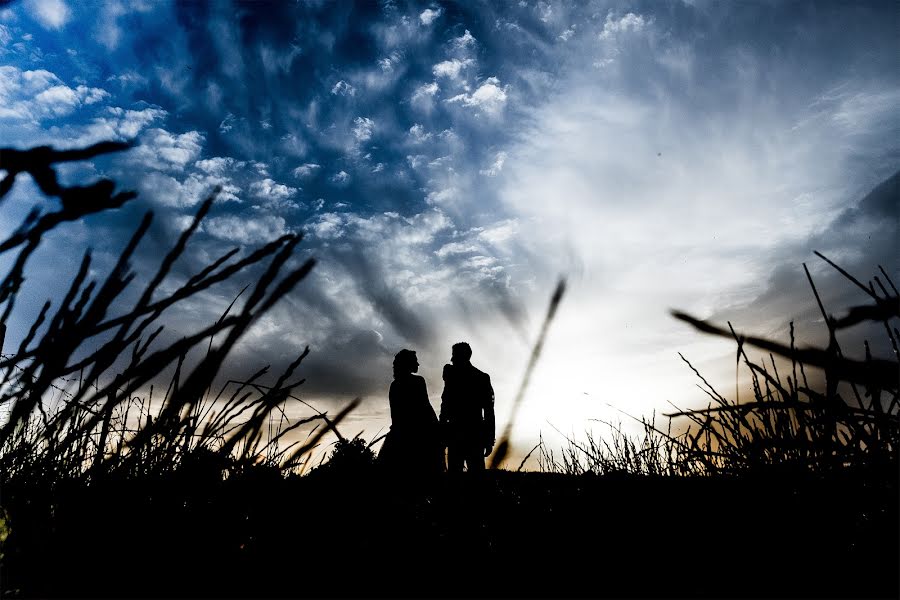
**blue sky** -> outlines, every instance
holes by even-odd
[[[515,438],[525,447],[542,431],[583,432],[592,418],[615,419],[619,409],[636,415],[705,403],[676,352],[683,352],[715,381],[734,386],[731,345],[703,338],[667,316],[671,306],[784,340],[790,319],[813,342],[822,331],[801,267],[808,262],[834,311],[862,299],[820,265],[811,250],[822,251],[866,278],[880,265],[897,275],[897,195],[861,202],[868,192],[900,168],[900,50],[897,3],[795,2],[295,2],[75,2],[19,1],[0,11],[0,134],[2,146],[78,146],[106,139],[137,139],[140,146],[124,155],[66,169],[71,181],[108,176],[141,193],[129,208],[71,226],[44,247],[12,335],[20,334],[45,297],[54,295],[86,245],[111,260],[145,210],[159,216],[142,259],[152,263],[214,184],[224,189],[180,272],[185,275],[234,244],[250,249],[287,231],[306,232],[302,255],[320,259],[312,276],[252,331],[233,355],[233,373],[287,363],[308,344],[306,397],[329,406],[361,394],[367,399],[351,426],[371,434],[388,424],[386,399],[392,354],[405,347],[417,350],[433,403],[439,405],[441,368],[456,340],[473,344],[473,362],[493,375],[500,422],[507,414],[555,281],[565,275],[571,283],[525,402]],[[236,281],[170,316],[174,334],[214,320],[244,283]],[[37,199],[32,186],[19,184],[0,218],[6,233]]]

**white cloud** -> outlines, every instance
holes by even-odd
[[[107,78],[107,81],[116,81],[120,86],[125,87],[144,85],[148,82],[147,78],[134,71],[128,71],[116,75],[112,75]]]
[[[483,175],[493,177],[500,173],[507,158],[507,153],[502,151],[496,154],[494,162],[486,169],[478,171]]]
[[[360,143],[368,141],[372,136],[374,131],[375,125],[374,121],[366,117],[356,117],[354,120],[353,134],[357,141]]]
[[[174,134],[162,129],[154,128],[147,131],[142,137],[140,145],[129,153],[133,160],[153,169],[164,170],[182,171],[189,163],[193,163],[199,155],[204,141],[204,136],[197,131],[191,131],[181,134]]]
[[[409,130],[409,136],[413,142],[417,144],[425,142],[432,138],[432,134],[430,132],[426,132],[424,127],[420,124],[416,123]]]
[[[326,213],[319,216],[317,220],[310,224],[309,227],[318,238],[322,239],[335,239],[340,238],[343,234],[343,220],[340,214],[333,213]]]
[[[199,169],[210,175],[221,176],[228,172],[246,165],[245,161],[239,161],[231,157],[211,157],[213,158],[204,159],[196,161],[194,166]]]
[[[123,109],[119,107],[109,107],[105,110],[111,116],[95,118],[87,129],[97,140],[104,139],[133,139],[147,126],[157,120],[164,119],[168,113],[160,108],[146,108],[138,111]]]
[[[304,179],[309,178],[316,174],[322,166],[315,163],[306,163],[293,169],[292,174],[297,178]]]
[[[457,59],[451,59],[434,65],[432,71],[435,77],[445,77],[453,79],[459,78],[460,74],[463,69],[475,64],[474,59],[467,59],[463,60]]]
[[[448,256],[478,252],[480,249],[476,246],[470,243],[462,242],[449,242],[434,252],[434,254],[441,258],[444,258]]]
[[[23,71],[13,66],[1,66],[0,71],[0,118],[37,122],[43,119],[67,116],[84,105],[94,104],[109,97],[109,93],[102,89],[80,85],[74,89],[66,85],[54,74],[45,70],[31,70]]]
[[[494,272],[497,267],[498,261],[496,258],[492,257],[479,255],[477,256],[471,257],[462,262],[462,267],[467,268],[474,269],[485,274],[490,274]]]
[[[348,96],[354,96],[356,93],[356,89],[350,84],[343,80],[339,80],[331,89],[331,94],[335,95]]]
[[[476,38],[472,35],[468,29],[466,29],[463,35],[451,40],[451,47],[457,51],[463,51],[474,47],[477,42]]]
[[[93,104],[109,98],[111,94],[100,88],[96,88],[79,85],[76,89],[76,93],[80,101],[87,105]]]
[[[385,167],[384,163],[380,162],[379,162],[372,168],[371,172],[374,173],[379,173],[383,171]]]
[[[36,20],[44,27],[48,29],[60,29],[68,22],[71,16],[71,12],[66,3],[62,0],[28,0],[26,3],[26,8],[31,15]]]
[[[254,182],[250,184],[250,192],[255,196],[259,198],[278,200],[285,200],[296,196],[299,190],[293,187],[278,183],[268,177],[260,181]]]
[[[484,229],[478,234],[478,238],[488,243],[496,245],[504,243],[514,237],[518,230],[518,221],[515,219],[510,219],[499,222],[490,227]]]
[[[406,159],[408,163],[412,169],[417,169],[424,164],[427,158],[426,156],[419,154],[417,155],[407,155]]]
[[[179,180],[172,176],[158,171],[151,171],[141,175],[137,183],[141,196],[164,206],[181,209],[193,207],[207,197],[217,185],[221,187],[220,192],[216,198],[218,202],[240,202],[238,195],[242,191],[227,178],[199,173],[192,173],[183,180]]]
[[[338,185],[344,185],[348,183],[350,179],[350,175],[342,170],[330,177],[330,181]]]
[[[79,103],[78,94],[66,85],[57,85],[41,92],[34,98],[34,102],[47,113],[53,116],[64,116],[71,113]]]
[[[225,134],[232,130],[236,121],[236,116],[229,112],[219,125],[219,132]]]
[[[500,88],[500,81],[495,77],[489,77],[473,94],[460,94],[448,99],[447,102],[452,103],[459,103],[463,105],[477,108],[488,114],[497,114],[502,110],[507,101],[507,86]]]
[[[429,8],[424,10],[419,16],[419,20],[423,25],[428,26],[432,24],[435,20],[441,16],[443,9],[439,7],[435,8]]]
[[[647,26],[648,22],[643,16],[629,12],[618,20],[614,18],[611,13],[607,15],[603,30],[602,30],[598,37],[603,40],[607,40],[613,38],[619,33],[640,32]]]
[[[429,192],[426,196],[426,202],[432,206],[446,207],[456,204],[459,200],[459,190],[456,188],[451,186]]]
[[[411,98],[411,104],[415,107],[425,112],[430,112],[434,107],[435,97],[440,88],[436,82],[432,82],[420,86],[416,89]]]
[[[274,240],[288,232],[285,219],[279,216],[273,215],[250,216],[244,215],[228,215],[219,217],[213,217],[204,221],[203,230],[215,237],[231,242],[250,245],[264,243]]]
[[[157,3],[151,1],[131,0],[127,2],[116,0],[105,0],[96,18],[94,38],[110,50],[116,50],[122,37],[122,29],[119,25],[119,19],[131,12],[147,12],[153,9]]]
[[[566,42],[574,35],[576,30],[576,26],[572,24],[572,26],[563,31],[558,37],[561,41]]]
[[[65,116],[71,113],[82,104],[90,105],[109,97],[108,92],[99,88],[90,88],[81,84],[75,90],[65,85],[56,85],[41,92],[34,98],[34,102],[40,107],[43,115]]]
[[[435,82],[430,82],[432,83],[425,84],[417,88],[412,98],[415,100],[423,98],[429,98],[435,96],[439,90],[439,85]]]

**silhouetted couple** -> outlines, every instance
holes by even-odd
[[[414,351],[403,349],[394,358],[394,380],[391,385],[389,395],[392,425],[379,456],[387,466],[396,471],[418,472],[427,475],[444,471],[444,448],[447,447],[447,468],[450,473],[462,472],[464,464],[469,472],[484,470],[484,458],[490,454],[495,441],[494,395],[489,376],[470,363],[472,352],[470,346],[463,342],[452,346],[451,364],[444,365],[443,374],[444,386],[439,420],[430,403],[424,378],[414,374],[418,369],[419,364]]]

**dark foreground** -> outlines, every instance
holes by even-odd
[[[829,480],[782,477],[723,479],[571,476],[501,472],[488,473],[482,480],[443,478],[426,487],[397,487],[375,472],[331,473],[282,480],[277,472],[260,468],[221,482],[188,472],[152,482],[116,481],[48,490],[37,481],[28,489],[2,490],[10,534],[3,547],[3,597],[266,597],[501,597],[898,597],[898,499],[896,479],[836,476]]]

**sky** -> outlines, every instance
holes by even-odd
[[[66,167],[61,174],[70,183],[110,177],[140,196],[123,209],[62,228],[38,252],[8,338],[21,338],[46,297],[58,297],[86,247],[94,247],[98,274],[114,260],[144,212],[153,210],[157,218],[137,261],[150,270],[214,185],[223,190],[178,270],[172,287],[232,246],[250,250],[289,231],[305,234],[297,258],[317,258],[312,274],[245,336],[230,358],[227,376],[247,375],[270,363],[276,372],[309,345],[301,396],[330,411],[359,395],[364,399],[344,431],[371,439],[390,425],[387,398],[393,354],[405,347],[416,351],[434,408],[440,410],[441,372],[454,342],[469,341],[475,365],[492,375],[499,424],[505,424],[557,280],[569,283],[516,420],[512,443],[520,456],[539,438],[556,445],[605,421],[624,421],[707,404],[679,351],[727,394],[735,385],[733,343],[704,337],[668,315],[671,308],[786,342],[789,321],[795,321],[801,342],[822,343],[824,327],[802,270],[807,263],[829,310],[837,313],[866,299],[812,254],[819,250],[864,280],[878,273],[877,264],[898,277],[898,179],[869,194],[900,169],[900,10],[895,2],[709,2],[704,0],[569,2],[211,2],[22,0],[0,9],[0,145],[76,147],[104,140],[137,140],[128,153]],[[214,322],[247,281],[236,279],[170,314],[170,336]],[[22,180],[2,206],[0,235],[11,232],[40,197],[31,183]],[[845,353],[860,354],[861,333],[847,332]],[[873,349],[887,356],[883,340],[873,340]]]

